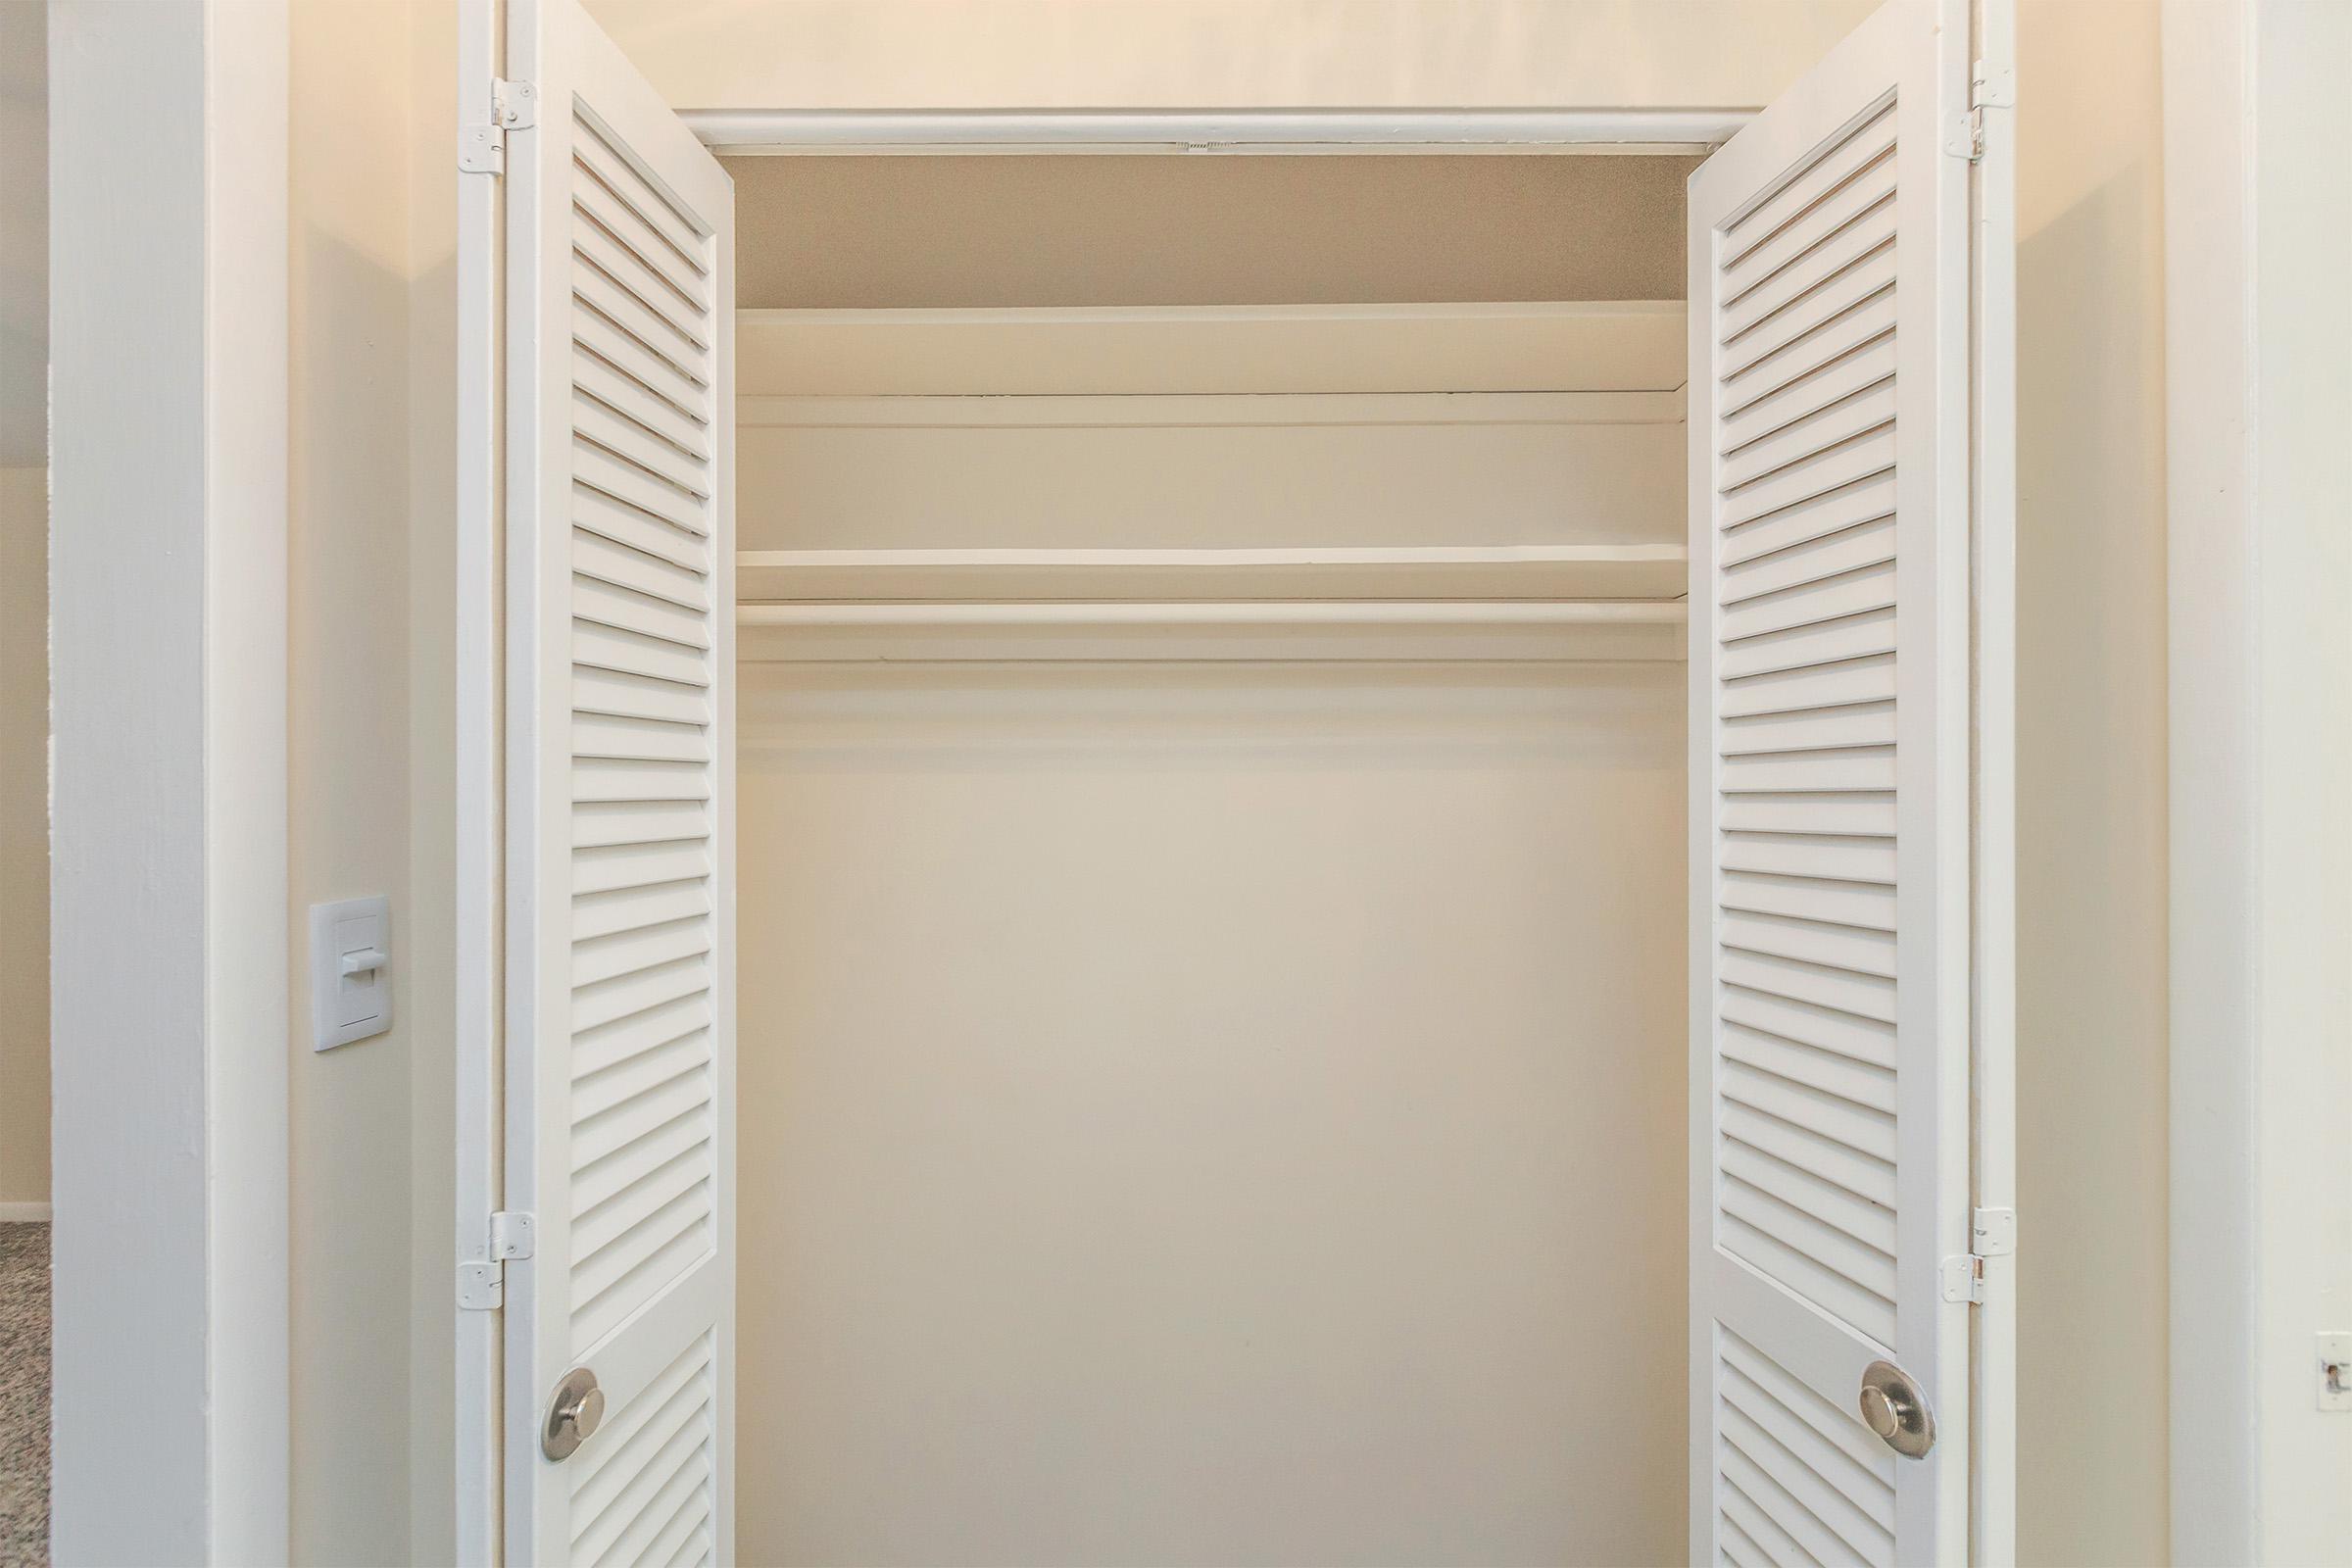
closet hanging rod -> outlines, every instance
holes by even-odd
[[[1557,662],[1589,660],[1669,662],[1683,659],[1686,607],[1680,601],[1601,602],[1305,600],[1238,602],[858,603],[743,604],[737,608],[738,657],[747,662],[1069,662],[1239,661]]]
[[[747,626],[839,627],[1073,626],[1452,626],[1683,625],[1686,607],[1679,602],[1375,601],[1317,601],[965,603],[766,603],[738,605],[737,624]]]
[[[1000,549],[746,551],[737,556],[737,599],[746,604],[987,604],[1386,601],[1391,602],[1648,602],[1680,599],[1688,590],[1687,551],[1672,543],[1457,547],[1308,546],[1234,549]]]

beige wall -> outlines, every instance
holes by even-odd
[[[2167,1121],[2166,599],[2161,118],[2158,7],[2130,0],[2028,0],[2021,8],[2019,81],[2020,776],[2020,1552],[2029,1564],[2153,1564],[2167,1560]]]
[[[447,263],[454,188],[446,127],[454,122],[454,15],[450,5],[363,0],[291,6],[289,626],[291,1254],[292,1258],[292,1549],[296,1562],[370,1564],[450,1559],[450,1142],[447,674],[452,362]],[[395,1024],[390,1034],[319,1054],[309,1049],[306,913],[311,903],[378,891],[392,896]]]
[[[0,1204],[46,1204],[50,1198],[48,961],[48,682],[46,406],[47,383],[45,10],[39,5],[0,5]]]
[[[351,1390],[405,1391],[408,1360],[410,1161],[409,1077],[416,1034],[408,1009],[409,881],[407,531],[409,248],[407,17],[397,5],[293,6],[290,176],[289,705],[293,1337],[293,1554],[299,1562],[380,1562],[408,1555],[406,1422],[349,1419]],[[395,1027],[387,1035],[317,1055],[307,1040],[307,906],[317,901],[387,892],[393,908]]]
[[[1694,159],[1638,157],[1513,157],[1221,158],[1096,157],[757,157],[726,160],[738,191],[738,308],[987,307],[1677,299],[1684,293],[1683,187]]]
[[[1682,1561],[1684,1526],[1684,796],[1681,664],[1325,668],[1280,665],[746,670],[741,773],[739,1537],[745,1562],[1526,1562],[1626,1564]]]
[[[48,852],[47,471],[42,466],[0,466],[0,1205],[48,1203],[50,1193]]]
[[[588,0],[588,9],[675,106],[711,108],[1041,108],[1743,107],[1763,104],[1868,15],[1876,0]]]

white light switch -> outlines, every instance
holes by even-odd
[[[388,899],[381,895],[311,906],[311,987],[315,1051],[323,1051],[387,1032],[393,1022],[390,978],[391,949]]]

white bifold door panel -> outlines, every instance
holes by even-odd
[[[731,291],[733,200],[730,178],[572,0],[509,0],[506,103],[506,246],[508,842],[506,1208],[534,1216],[530,1255],[506,1265],[505,1537],[511,1563],[690,1563],[730,1560],[733,1200]],[[561,1387],[584,1394],[583,1368],[596,1386],[570,1429],[554,1414]]]
[[[1691,1559],[1738,1564],[1959,1563],[1968,1560],[1970,1484],[1972,448],[1969,8],[1896,0],[1694,172],[1690,184],[1692,930]]]

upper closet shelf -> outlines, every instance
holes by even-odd
[[[739,656],[753,662],[926,661],[1448,660],[1461,662],[1682,659],[1686,552],[1675,545],[1421,548],[789,551],[741,553],[737,564]]]

